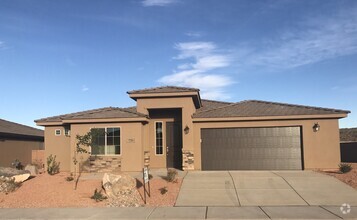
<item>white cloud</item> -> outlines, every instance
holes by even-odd
[[[246,59],[246,64],[268,67],[275,69],[285,69],[298,67],[304,65],[315,63],[325,60],[347,55],[356,54],[357,52],[357,9],[353,9],[336,15],[332,15],[329,17],[319,17],[307,20],[299,24],[299,28],[289,29],[274,39],[270,39],[267,43],[262,46],[262,49],[254,51]]]
[[[184,64],[179,64],[173,74],[166,75],[159,79],[159,82],[164,84],[171,85],[200,88],[202,97],[213,99],[227,99],[230,97],[225,93],[225,88],[233,83],[233,80],[228,76],[220,74],[214,74],[209,72],[218,68],[228,67],[230,64],[230,58],[228,55],[224,55],[219,52],[216,45],[212,42],[187,42],[176,44],[174,48],[179,51],[178,55],[173,59],[180,60],[186,60]]]
[[[203,34],[200,32],[192,31],[188,31],[190,32],[186,32],[185,35],[189,37],[196,38],[202,37]]]
[[[154,6],[167,6],[173,4],[177,2],[176,0],[145,0],[143,1],[142,2],[143,6],[147,7]]]
[[[82,85],[82,90],[81,88],[82,92],[85,92],[89,90],[89,89],[86,85]]]

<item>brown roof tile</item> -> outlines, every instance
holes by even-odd
[[[61,115],[52,117],[44,118],[36,120],[35,122],[61,122],[62,120],[79,119],[95,119],[116,118],[129,118],[146,117],[146,115],[136,112],[136,109],[129,108],[107,107],[106,108],[102,108],[85,111],[68,114]]]
[[[185,92],[199,92],[199,89],[195,88],[182,87],[172,86],[162,86],[164,87],[159,87],[149,88],[137,90],[133,90],[126,92],[129,94],[140,94],[157,93],[168,93]]]
[[[38,129],[28,126],[12,122],[1,119],[0,120],[0,133],[12,134],[21,135],[32,136],[43,137],[44,135],[44,131],[39,129]]]
[[[248,117],[271,116],[277,116],[300,115],[312,115],[329,114],[333,114],[350,113],[350,111],[334,109],[308,106],[288,104],[284,103],[271,102],[255,100],[248,100],[226,105],[216,108],[200,111],[194,114],[193,118],[210,118],[233,117]]]
[[[226,106],[234,103],[230,102],[227,102],[211,100],[203,99],[201,100],[202,102],[202,107],[198,109],[197,108],[197,113],[199,112],[208,110],[217,108],[225,106]]]

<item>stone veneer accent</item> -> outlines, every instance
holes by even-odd
[[[149,167],[150,165],[150,151],[144,151],[144,165],[145,167]]]
[[[193,151],[187,150],[182,150],[183,162],[182,167],[183,165],[183,170],[194,170],[194,155]]]
[[[86,171],[93,172],[111,172],[120,171],[121,169],[121,157],[115,156],[90,156],[89,159],[89,163],[88,163],[84,166]]]

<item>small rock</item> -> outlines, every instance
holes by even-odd
[[[30,164],[26,165],[26,166],[24,170],[29,171],[31,176],[36,176],[38,174],[38,170],[36,166],[35,165],[31,165]]]

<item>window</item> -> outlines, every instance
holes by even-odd
[[[120,141],[120,128],[93,128],[95,129],[91,129],[91,130],[93,137],[92,141],[91,154],[94,155],[119,155],[121,154]]]
[[[64,131],[64,135],[66,136],[70,136],[70,129],[69,128],[65,128]]]
[[[158,155],[162,155],[163,153],[163,123],[161,122],[156,122],[155,125],[155,136],[156,150],[156,154]]]
[[[61,130],[60,129],[56,129],[55,131],[55,135],[58,136],[62,135],[61,134]]]

